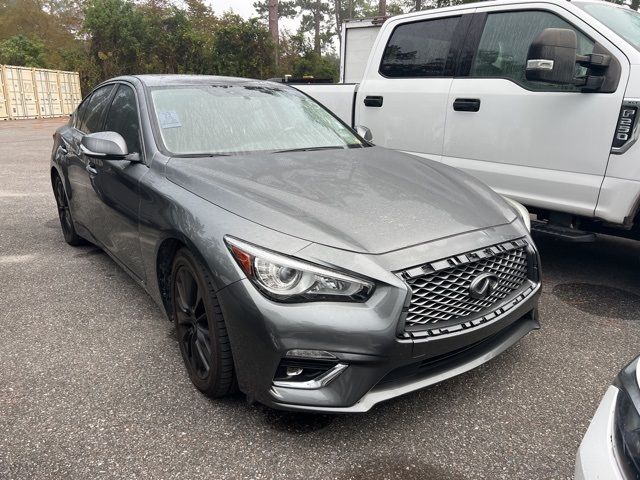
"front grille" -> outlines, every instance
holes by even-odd
[[[434,328],[435,324],[449,325],[466,322],[470,316],[479,312],[496,310],[500,301],[524,286],[528,276],[528,262],[527,241],[517,240],[497,245],[473,252],[449,258],[403,271],[402,276],[411,288],[412,296],[406,320],[406,329],[417,328]],[[499,279],[494,291],[484,298],[473,298],[470,291],[471,284],[475,278],[484,273],[494,274]]]

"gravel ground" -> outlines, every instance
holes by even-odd
[[[0,122],[0,479],[70,478],[307,478],[356,479],[535,479],[572,477],[576,449],[606,388],[620,368],[640,352],[640,243],[605,237],[586,245],[539,240],[546,280],[541,301],[542,327],[491,363],[442,384],[377,406],[365,415],[327,416],[285,413],[246,403],[241,395],[215,402],[200,395],[191,385],[183,369],[173,329],[149,297],[104,254],[92,246],[72,248],[63,243],[48,174],[52,132],[64,119]]]

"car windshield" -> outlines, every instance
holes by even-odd
[[[195,85],[156,88],[151,91],[155,119],[162,142],[166,150],[174,155],[209,155],[259,151],[305,150],[364,147],[363,142],[348,128],[315,102],[296,90],[275,85],[243,84]]]
[[[577,6],[589,14],[609,28],[637,49],[640,50],[640,13],[628,8],[610,5],[603,3],[588,3],[576,2]]]

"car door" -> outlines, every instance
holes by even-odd
[[[457,55],[462,43],[473,9],[444,13],[430,14],[411,21],[390,19],[384,26],[356,98],[356,124],[368,127],[372,132],[375,144],[411,152],[428,158],[439,159],[441,155],[448,95],[453,77]]]
[[[560,6],[536,3],[535,6],[499,6],[478,8],[469,31],[460,68],[460,76],[453,80],[448,100],[442,161],[465,170],[484,181],[500,193],[510,196],[531,207],[558,209],[559,204],[565,212],[589,216],[593,215],[605,172],[615,128],[623,97],[629,66],[621,52],[580,19]],[[615,93],[581,93],[581,87],[530,81],[525,78],[526,59],[531,41],[546,28],[569,28],[575,30],[578,38],[578,54],[585,55],[592,53],[596,44],[612,53],[621,65],[621,78]],[[477,109],[464,108],[464,101],[476,103]],[[577,75],[584,75],[587,69],[577,66]]]
[[[90,175],[92,188],[89,201],[100,214],[100,222],[94,225],[95,235],[103,246],[137,277],[141,280],[145,280],[145,274],[138,233],[138,219],[140,199],[139,184],[141,178],[149,171],[144,161],[137,99],[133,88],[127,84],[119,83],[111,99],[101,131],[113,131],[118,133],[125,139],[130,156],[137,154],[137,160],[119,160],[93,159],[90,165],[92,171]]]
[[[84,135],[98,130],[101,126],[109,99],[113,91],[114,85],[108,85],[97,89],[84,100],[76,112],[76,117],[74,121],[74,128],[69,130],[69,134],[63,137],[67,151],[66,156],[67,162],[68,192],[72,214],[75,221],[79,224],[85,235],[95,238],[95,228],[100,216],[94,205],[90,202],[92,189],[90,172],[88,170],[91,161],[80,149],[81,140]]]

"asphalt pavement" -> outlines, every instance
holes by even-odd
[[[222,400],[209,400],[196,391],[185,374],[171,322],[167,322],[153,301],[106,255],[93,246],[74,248],[64,244],[50,184],[49,163],[53,132],[65,119],[0,122],[0,479],[195,478],[413,479],[539,479],[572,477],[576,449],[605,390],[619,370],[640,351],[640,243],[603,236],[593,243],[579,245],[539,239],[545,282],[541,299],[542,329],[532,333],[500,357],[475,370],[425,390],[381,404],[366,414],[333,416],[286,413],[247,403],[241,394]]]

